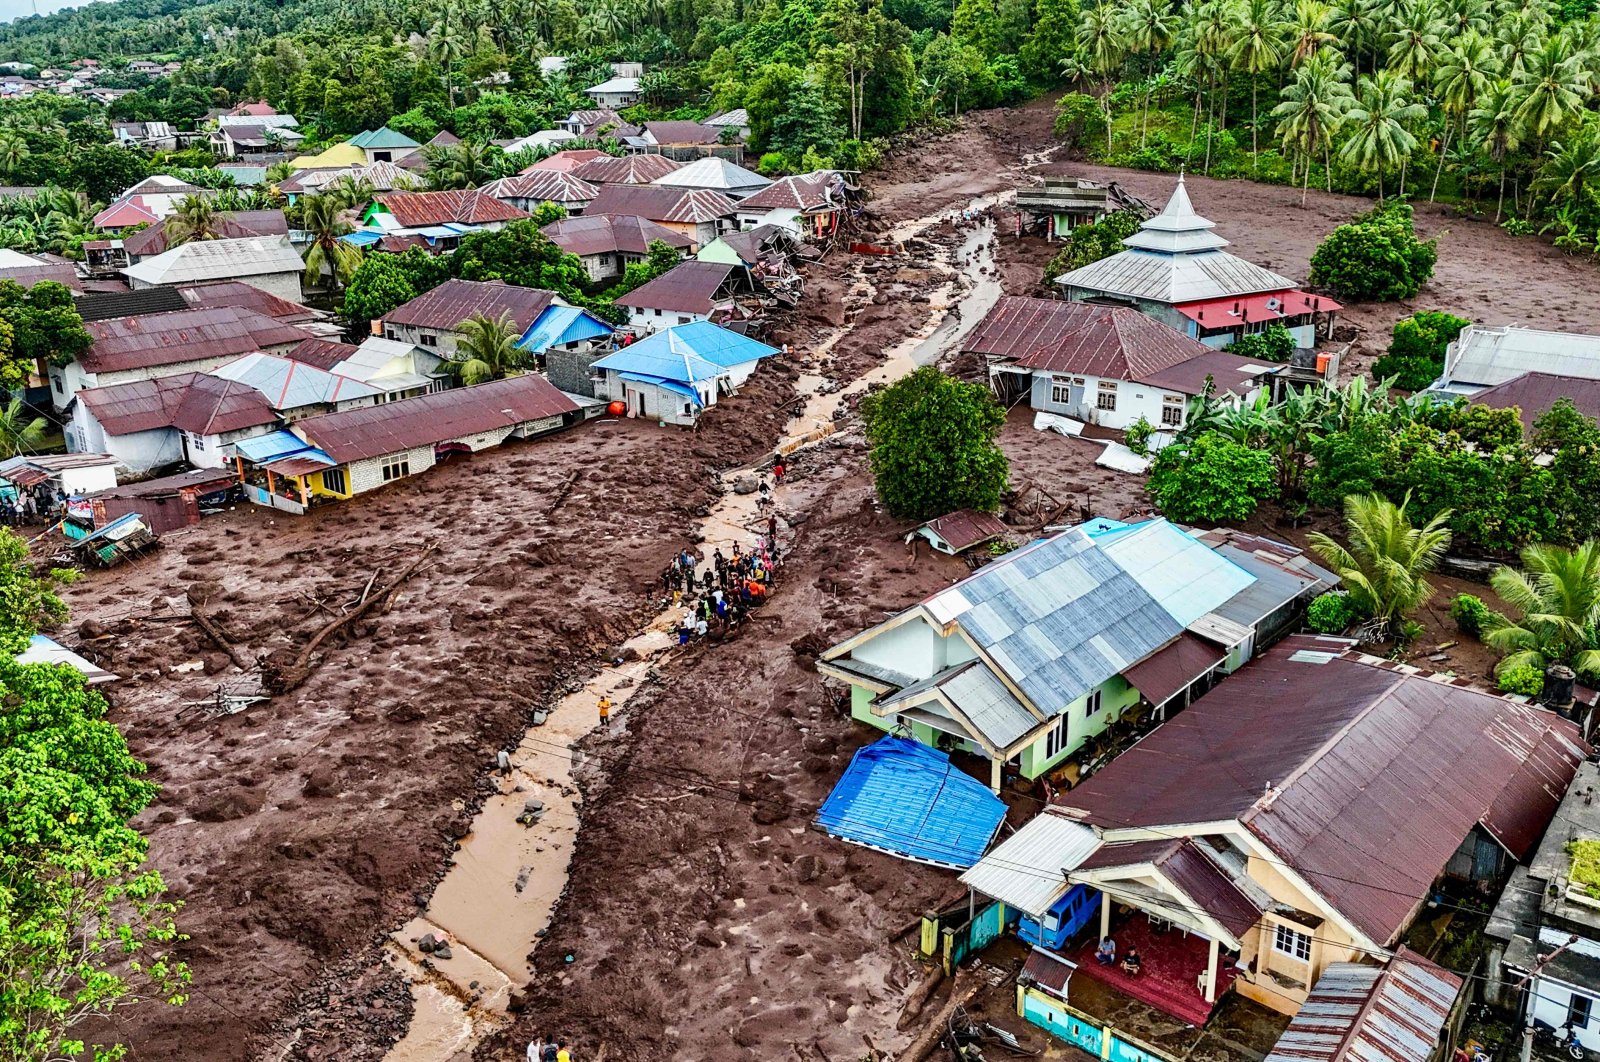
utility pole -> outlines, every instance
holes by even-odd
[[[1545,956],[1537,957],[1533,969],[1527,973],[1517,982],[1511,986],[1514,990],[1521,989],[1541,973],[1543,968],[1570,947],[1576,944],[1579,938],[1576,934],[1568,936],[1567,941]],[[1525,1009],[1526,1024],[1523,1030],[1520,1054],[1520,1062],[1530,1062],[1535,1032],[1530,1000]]]

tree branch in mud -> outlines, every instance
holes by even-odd
[[[233,642],[225,636],[214,620],[206,616],[197,608],[191,608],[192,619],[205,635],[222,651],[227,654],[234,665],[242,670],[246,669],[246,665],[242,662],[237,649]]]
[[[287,650],[277,650],[262,662],[262,687],[273,695],[290,692],[302,685],[312,671],[311,661],[318,648],[330,638],[346,629],[382,605],[386,607],[399,587],[417,572],[427,558],[438,548],[430,543],[409,566],[378,592],[366,597],[359,606],[349,613],[324,625],[292,659],[286,660]]]

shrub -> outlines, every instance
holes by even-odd
[[[880,498],[888,512],[909,519],[925,519],[965,508],[988,512],[997,510],[1008,479],[1008,461],[996,442],[1006,414],[987,387],[959,381],[928,365],[879,392],[867,396],[860,405],[870,446],[869,462]]]
[[[1263,331],[1242,336],[1229,346],[1229,352],[1244,357],[1249,357],[1274,362],[1287,362],[1296,348],[1294,337],[1284,325],[1275,323]]]
[[[1161,450],[1153,463],[1147,489],[1165,515],[1177,521],[1211,524],[1244,520],[1252,514],[1261,500],[1273,498],[1277,492],[1274,462],[1271,453],[1244,445],[1215,432],[1205,432],[1189,443],[1175,443]]]
[[[1315,632],[1321,634],[1338,634],[1344,632],[1360,617],[1359,610],[1348,594],[1340,591],[1329,591],[1320,595],[1311,602],[1307,612],[1307,624]]]
[[[1064,240],[1063,247],[1046,266],[1044,272],[1044,284],[1050,285],[1061,275],[1112,255],[1123,249],[1122,241],[1140,228],[1141,216],[1133,210],[1119,210],[1108,214],[1097,222],[1073,228]]]
[[[1125,443],[1131,451],[1140,456],[1147,456],[1149,452],[1149,439],[1155,433],[1155,428],[1143,415],[1125,431]]]
[[[1445,312],[1424,311],[1395,323],[1389,351],[1374,364],[1371,375],[1378,380],[1394,378],[1396,388],[1419,392],[1429,386],[1442,372],[1446,349],[1471,322]]]
[[[1414,296],[1432,275],[1438,252],[1435,241],[1419,241],[1415,234],[1410,205],[1391,200],[1335,229],[1319,246],[1311,258],[1310,282],[1328,287],[1340,298],[1349,301],[1391,301]]]
[[[1475,637],[1481,635],[1492,613],[1482,600],[1477,596],[1463,593],[1458,595],[1450,605],[1449,614],[1461,632]]]
[[[1520,664],[1504,668],[1497,675],[1498,687],[1502,692],[1537,697],[1543,692],[1544,672],[1534,664]]]

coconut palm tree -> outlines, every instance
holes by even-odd
[[[461,336],[457,348],[457,357],[450,366],[462,382],[470,385],[505,377],[510,371],[526,364],[528,356],[515,345],[520,337],[508,313],[502,313],[498,319],[491,319],[480,312],[457,325]]]
[[[1426,107],[1410,99],[1411,83],[1405,78],[1385,69],[1375,76],[1364,76],[1360,79],[1355,105],[1345,114],[1352,131],[1340,152],[1342,158],[1364,172],[1376,172],[1379,184],[1379,200],[1384,198],[1383,176],[1385,171],[1405,163],[1417,146],[1417,138],[1407,129],[1407,123],[1426,115]]]
[[[31,148],[21,134],[13,130],[0,131],[0,172],[9,175],[17,172],[31,155]]]
[[[1125,44],[1131,53],[1144,56],[1148,59],[1146,90],[1141,111],[1141,148],[1145,144],[1148,122],[1148,108],[1151,92],[1157,88],[1156,62],[1161,53],[1171,46],[1175,38],[1178,21],[1166,0],[1135,0],[1124,14]]]
[[[30,416],[32,411],[25,404],[21,396],[13,396],[0,410],[0,455],[7,458],[31,451],[43,441],[48,429],[47,420],[42,416]]]
[[[1347,0],[1332,10],[1327,28],[1343,46],[1347,53],[1354,57],[1354,67],[1356,74],[1361,72],[1363,57],[1371,50],[1376,65],[1376,55],[1381,37],[1381,23],[1378,0]]]
[[[1534,185],[1534,191],[1547,193],[1550,207],[1554,209],[1574,209],[1584,206],[1600,183],[1600,139],[1594,124],[1589,124],[1564,143],[1558,141],[1552,142]]]
[[[209,197],[196,194],[189,194],[179,201],[175,212],[164,222],[169,246],[177,246],[187,242],[216,239],[218,235],[218,228],[221,220]]]
[[[1324,49],[1337,44],[1337,39],[1330,30],[1334,9],[1319,0],[1298,0],[1284,28],[1286,32],[1291,66],[1297,68],[1310,60]]]
[[[1546,19],[1534,4],[1525,8],[1507,10],[1494,21],[1494,37],[1502,68],[1508,78],[1517,79],[1523,77],[1527,56],[1539,49],[1544,40]]]
[[[1496,671],[1527,664],[1542,669],[1559,662],[1590,675],[1600,675],[1600,658],[1596,630],[1600,623],[1600,543],[1592,538],[1572,549],[1546,544],[1527,546],[1520,555],[1525,571],[1502,566],[1491,578],[1492,589],[1521,616],[1516,621],[1494,615],[1483,635],[1485,643],[1505,654]]]
[[[1491,42],[1476,30],[1469,28],[1461,33],[1444,54],[1436,73],[1434,82],[1440,108],[1445,117],[1445,137],[1430,195],[1430,203],[1434,200],[1452,135],[1464,130],[1468,113],[1474,103],[1488,88],[1491,77],[1498,68],[1498,60]]]
[[[494,178],[484,147],[464,141],[457,144],[431,149],[424,154],[428,162],[427,181],[430,188],[437,190],[475,188]]]
[[[1340,577],[1353,602],[1370,616],[1366,637],[1374,641],[1404,638],[1404,618],[1427,601],[1434,590],[1424,576],[1435,569],[1453,538],[1446,525],[1451,511],[1441,511],[1420,528],[1414,527],[1405,512],[1409,496],[1398,505],[1377,494],[1347,496],[1344,503],[1348,547],[1317,531],[1307,536],[1312,547]]]
[[[336,289],[347,283],[364,258],[359,249],[340,238],[352,231],[352,226],[342,213],[340,200],[327,194],[320,194],[305,200],[301,224],[311,239],[304,252],[305,265],[304,284],[309,288],[318,285],[325,272],[331,279],[332,287]]]
[[[1124,31],[1123,21],[1117,10],[1108,2],[1097,3],[1083,11],[1075,33],[1075,37],[1085,68],[1099,77],[1102,83],[1101,101],[1106,124],[1106,143],[1109,151],[1112,135],[1112,122],[1110,92],[1112,84],[1126,57],[1128,49],[1128,37]]]
[[[1444,22],[1447,39],[1471,32],[1482,35],[1488,33],[1491,22],[1489,4],[1484,0],[1443,0],[1440,9],[1440,15]]]
[[[1333,138],[1342,125],[1354,99],[1349,85],[1350,69],[1348,64],[1336,65],[1331,55],[1318,56],[1296,70],[1294,80],[1284,89],[1281,101],[1270,114],[1279,120],[1279,137],[1304,169],[1302,207],[1306,205],[1311,163],[1319,154],[1323,157],[1326,171]],[[1328,177],[1331,192],[1331,171]]]
[[[1495,223],[1499,224],[1503,211],[1504,192],[1509,156],[1521,145],[1523,128],[1517,113],[1517,91],[1510,80],[1501,79],[1492,83],[1474,108],[1469,113],[1469,135],[1484,153],[1496,162],[1500,175]]]
[[[1517,117],[1527,131],[1540,141],[1555,133],[1582,110],[1589,89],[1589,74],[1584,65],[1585,56],[1573,48],[1569,37],[1563,33],[1548,36],[1538,49],[1525,55],[1523,75],[1515,83],[1518,90]]]
[[[1432,0],[1413,0],[1401,9],[1400,17],[1392,33],[1392,39],[1387,55],[1389,69],[1393,70],[1416,85],[1426,85],[1432,75],[1437,56],[1442,47],[1444,25]]]
[[[467,54],[467,40],[463,32],[459,13],[452,12],[451,6],[448,2],[442,6],[440,17],[428,31],[426,45],[429,58],[445,66],[448,102],[453,111],[455,101],[453,79],[453,69]]]
[[[1258,88],[1260,75],[1281,65],[1283,55],[1282,26],[1277,17],[1277,0],[1246,0],[1238,10],[1239,21],[1238,32],[1228,55],[1234,68],[1247,74],[1250,80],[1252,111],[1251,129],[1252,139],[1252,171],[1256,169],[1259,151],[1258,136]]]

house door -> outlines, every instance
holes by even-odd
[[[646,417],[645,398],[645,394],[641,391],[635,391],[635,414],[639,417]]]

